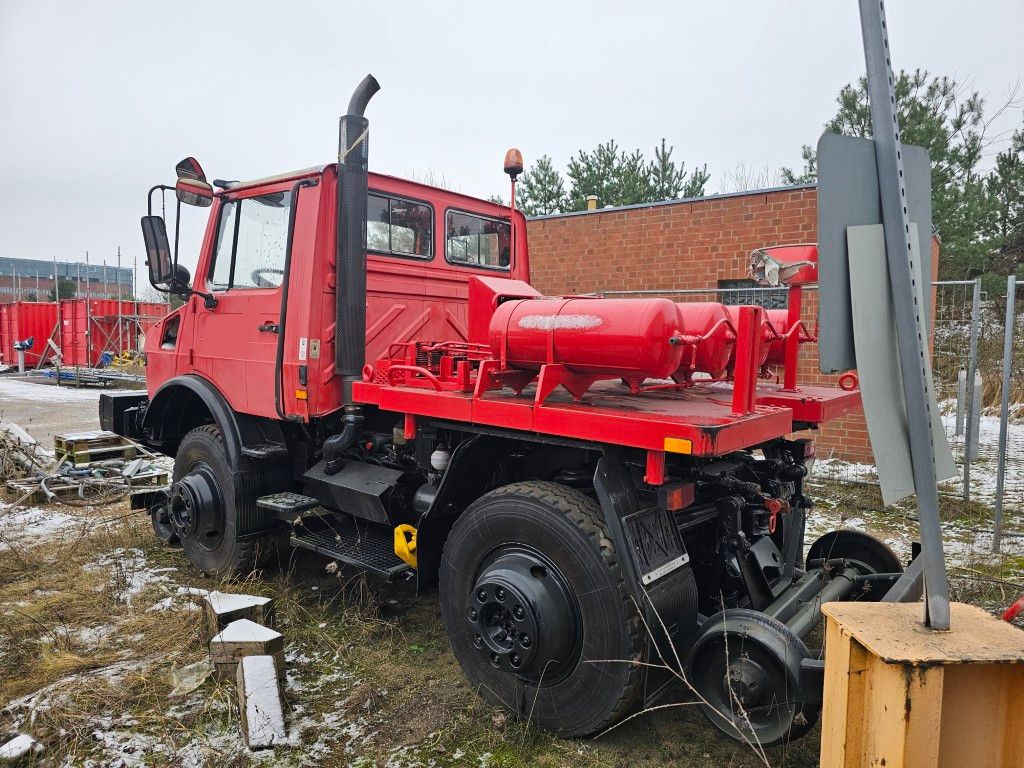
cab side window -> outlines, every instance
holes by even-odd
[[[428,258],[432,257],[433,231],[433,210],[429,205],[399,198],[370,193],[368,198],[367,233],[367,248],[371,251],[387,254]]]
[[[509,222],[451,210],[446,213],[446,259],[451,263],[470,266],[504,270],[509,270],[510,254],[511,227]]]
[[[278,288],[282,283],[287,239],[290,199],[288,193],[283,191],[226,202],[221,206],[213,265],[208,280],[209,290],[222,291],[237,288]]]

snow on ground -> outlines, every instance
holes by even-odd
[[[104,392],[110,393],[139,392],[138,390],[113,390],[93,388],[79,388],[67,386],[61,386],[26,379],[6,377],[0,377],[0,406],[9,398],[13,400],[29,400],[37,402],[62,403],[77,403],[98,401],[100,394]]]
[[[83,518],[72,515],[53,507],[39,507],[23,508],[0,502],[0,551],[19,549],[48,541],[71,530],[80,531],[88,522]]]
[[[172,567],[156,568],[149,567],[145,554],[139,549],[118,548],[102,556],[93,563],[85,566],[85,570],[107,570],[110,574],[110,584],[115,591],[119,601],[131,605],[134,598],[153,585],[166,585],[171,581],[167,573],[177,572],[177,568]]]

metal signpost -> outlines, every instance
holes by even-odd
[[[912,245],[891,59],[883,2],[879,0],[859,0],[866,65],[867,80],[887,256],[896,324],[897,340],[912,454],[913,474],[918,501],[925,588],[925,623],[934,630],[948,630],[950,626],[949,590],[938,511],[938,497],[930,410],[933,397],[929,390],[926,355],[929,351],[922,330],[928,327],[912,276]]]

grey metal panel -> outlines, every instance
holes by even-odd
[[[304,474],[305,491],[315,497],[327,507],[382,524],[390,524],[386,501],[388,496],[405,474],[401,471],[357,461],[348,461],[338,473],[329,476],[324,470],[325,462],[321,461]]]
[[[819,360],[822,373],[833,373],[857,368],[851,315],[849,265],[846,244],[846,228],[852,226],[882,223],[882,217],[874,142],[870,139],[826,133],[818,141],[818,195],[819,289]],[[923,275],[926,282],[931,280],[931,185],[930,160],[927,151],[921,147],[901,145],[907,186],[909,220],[917,222]],[[924,296],[926,315],[930,318],[931,291],[925,291]]]
[[[892,303],[883,229],[882,225],[851,226],[847,231],[855,350],[860,363],[858,373],[862,401],[884,504],[889,505],[915,492],[911,449]],[[935,466],[938,480],[956,476],[956,469],[937,407],[931,410],[932,439],[935,449]],[[917,271],[919,261],[915,259],[914,278],[920,295],[923,284]],[[931,373],[929,365],[928,376],[930,385]]]

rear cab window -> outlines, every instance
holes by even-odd
[[[368,196],[367,235],[367,249],[371,252],[400,256],[429,259],[433,256],[433,223],[434,213],[432,207],[425,203],[371,192]]]
[[[509,221],[487,217],[456,210],[447,210],[446,215],[446,258],[449,263],[465,266],[508,271],[510,267],[511,241],[511,225]]]

